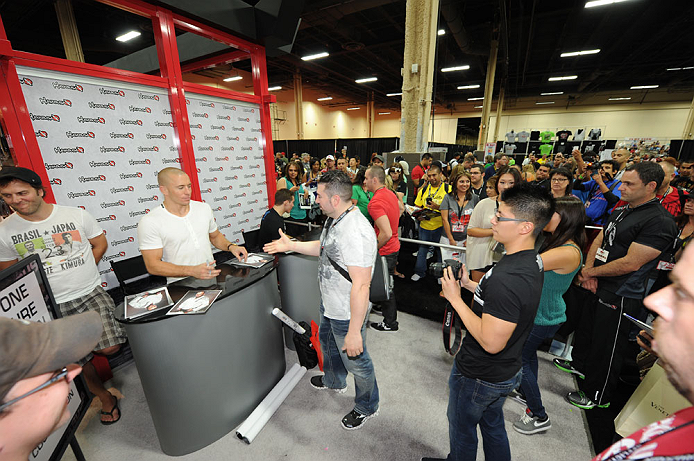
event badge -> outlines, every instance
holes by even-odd
[[[666,261],[660,260],[657,266],[657,270],[669,271],[673,270],[675,263],[673,262]]]
[[[602,248],[598,248],[595,258],[600,261],[603,262],[607,262],[607,260],[609,253],[608,251]]]

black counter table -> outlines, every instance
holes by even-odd
[[[123,319],[123,304],[118,307],[116,317],[126,329],[146,398],[163,452],[175,456],[187,454],[207,446],[227,434],[245,419],[284,375],[286,366],[282,338],[281,322],[270,313],[280,303],[275,262],[259,269],[239,268],[224,263],[217,266],[222,272],[215,280],[184,279],[167,286],[175,303],[190,290],[224,290],[205,314],[165,316],[168,308],[131,320]]]

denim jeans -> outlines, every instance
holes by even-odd
[[[427,264],[427,260],[426,256],[430,246],[420,245],[417,256],[414,272],[421,277],[426,276]],[[434,230],[427,230],[420,227],[419,232],[419,240],[439,243],[442,233],[442,227]],[[437,248],[435,248],[435,253],[437,261],[441,262],[441,255]]]
[[[397,307],[394,290],[391,290],[389,300],[381,302],[381,309],[384,323],[389,327],[394,328],[398,327],[397,316]],[[392,282],[394,272],[397,262],[399,251],[384,256],[387,262],[389,274]]]
[[[321,303],[320,310],[320,319],[319,336],[323,357],[324,374],[323,383],[330,388],[343,388],[347,385],[346,381],[348,372],[353,373],[356,389],[355,410],[364,415],[374,414],[378,409],[379,403],[379,393],[372,361],[366,347],[366,321],[369,315],[367,311],[361,330],[363,349],[363,353],[356,357],[349,357],[342,349],[345,337],[348,331],[350,321],[331,319],[324,316],[324,308]]]
[[[506,396],[517,387],[521,380],[521,370],[513,377],[506,381],[495,383],[464,377],[454,364],[449,380],[450,394],[447,413],[449,422],[450,453],[447,459],[453,461],[467,461],[476,459],[478,442],[477,428],[479,424],[483,440],[483,447],[486,461],[510,461],[511,457],[502,409]]]
[[[542,404],[541,396],[537,380],[538,372],[538,367],[537,350],[546,338],[552,338],[562,324],[554,325],[544,326],[534,325],[524,345],[522,352],[522,370],[521,391],[526,398],[527,406],[535,417],[543,419],[547,416],[545,409]]]

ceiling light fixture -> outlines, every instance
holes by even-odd
[[[334,98],[330,97],[321,97],[323,98],[318,98],[317,101],[324,101],[331,100]]]
[[[677,67],[675,68],[667,68],[666,71],[678,71],[683,69],[681,67]]]
[[[229,77],[222,80],[225,82],[229,82],[234,81],[241,80],[243,77],[239,75],[235,75],[237,76]]]
[[[596,54],[600,52],[600,49],[595,49],[593,50],[588,50],[573,52],[569,52],[561,53],[560,57],[570,57],[587,55]]]
[[[141,35],[141,33],[136,31],[130,31],[126,33],[117,37],[116,38],[117,41],[124,42],[128,41],[137,37]]]
[[[307,61],[313,60],[321,58],[328,57],[330,53],[326,52],[323,52],[315,54],[301,57],[302,60]]]
[[[268,88],[268,91],[277,91],[282,89],[282,87],[280,86],[273,86]]]
[[[483,106],[474,106],[475,109],[479,109],[484,107]]]
[[[536,102],[536,105],[544,105],[549,104],[553,104],[556,102]]]
[[[565,93],[563,92],[546,92],[544,93],[540,93],[541,96],[557,95],[561,95]]]
[[[464,66],[459,66],[443,68],[442,67],[441,72],[448,72],[464,70],[467,70],[471,67],[468,65],[462,65]]]
[[[378,115],[387,115],[391,114],[391,112],[379,112]]]
[[[437,33],[440,36],[445,34],[447,32],[443,29],[439,29]]]
[[[620,3],[629,0],[592,0],[594,1],[589,1],[585,4],[585,8],[597,7],[599,6],[608,5],[616,3]]]
[[[616,97],[614,98],[608,98],[609,101],[628,100],[632,99],[630,98],[632,97]]]
[[[475,97],[471,98],[467,98],[468,101],[482,100],[485,98],[483,97]]]
[[[633,90],[646,89],[652,89],[657,88],[660,86],[658,85],[642,85],[638,86],[633,86],[629,88]]]
[[[385,95],[389,97],[396,96],[400,96],[404,93],[399,92],[401,93],[388,93]]]
[[[377,81],[377,77],[369,77],[367,78],[357,79],[356,78],[355,83],[365,83],[370,82]]]
[[[577,75],[572,75],[568,76],[552,77],[551,77],[547,80],[550,81],[557,81],[572,80],[577,79]]]
[[[347,110],[357,110],[361,108],[359,107],[352,107],[350,108],[345,109]]]
[[[471,89],[475,89],[480,88],[480,85],[478,84],[473,84],[471,85],[458,86],[457,88],[458,90]]]

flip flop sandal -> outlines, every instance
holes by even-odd
[[[104,425],[110,425],[115,423],[119,421],[121,417],[122,414],[119,407],[118,399],[115,395],[114,397],[111,393],[112,396],[115,400],[115,404],[111,411],[107,412],[102,410],[101,412],[100,410],[100,415],[104,415],[114,417],[113,413],[117,410],[118,412],[118,418],[113,420],[108,421],[100,420],[101,424]]]
[[[398,277],[399,278],[404,279],[405,277],[405,275],[401,273],[395,273],[394,275]]]

